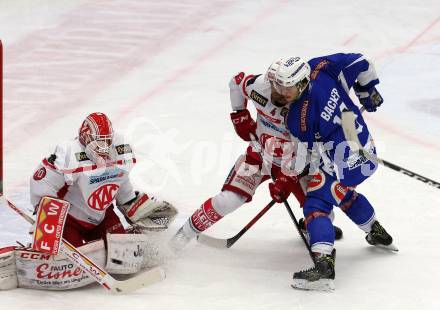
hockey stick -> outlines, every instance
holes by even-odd
[[[229,248],[242,237],[242,235],[246,233],[275,203],[273,199],[269,204],[264,207],[249,223],[235,235],[229,238],[225,239],[217,238],[202,234],[198,235],[197,238],[198,242],[202,243],[211,247],[220,248]]]
[[[296,218],[287,200],[284,200],[283,202],[286,208],[286,209],[295,225],[296,228],[307,249],[310,256],[314,264],[315,265],[316,265],[316,261],[315,256],[314,256],[310,246],[306,238],[301,230],[299,226],[299,223]]]
[[[121,281],[114,278],[71,244],[63,238],[60,251],[73,262],[77,264],[82,270],[90,275],[90,277],[100,284],[100,285],[114,293],[127,293],[160,281],[165,278],[165,274],[162,268],[156,267],[150,270],[142,272],[135,276],[126,280]],[[25,220],[31,224],[36,223],[33,219],[4,197],[7,205],[25,219]]]
[[[346,139],[352,152],[359,153],[359,154],[376,163],[378,163],[393,170],[425,183],[438,189],[440,189],[440,183],[431,179],[425,177],[416,173],[377,157],[371,154],[363,148],[361,144],[355,127],[355,123],[357,116],[351,111],[346,111],[342,113],[342,128]]]
[[[284,204],[289,215],[294,223],[297,230],[306,247],[311,258],[314,264],[315,265],[316,265],[316,261],[314,256],[311,250],[311,248],[301,229],[299,225],[299,223],[294,214],[287,200],[288,199],[283,199],[283,204]],[[253,145],[260,154],[261,154],[262,150],[261,144],[260,144],[255,135],[251,134],[251,138]],[[275,179],[273,175],[270,176],[275,183]]]
[[[218,248],[230,248],[233,244],[241,238],[243,234],[247,232],[275,203],[274,199],[261,210],[246,226],[235,235],[229,238],[223,239],[225,238],[217,238],[213,237],[203,234],[197,235],[197,241],[208,246]],[[261,153],[261,146],[258,142],[254,134],[250,134],[251,140],[254,146],[258,153]]]

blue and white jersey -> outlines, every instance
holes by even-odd
[[[353,85],[357,81],[363,86],[371,87],[379,83],[374,67],[362,54],[344,54],[340,53],[332,55],[314,58],[308,62],[311,68],[310,84],[298,100],[291,104],[288,116],[287,123],[290,133],[306,146],[308,150],[320,150],[320,155],[330,161],[330,166],[335,169],[336,175],[345,186],[356,186],[362,182],[375,171],[378,166],[366,158],[350,151],[343,132],[341,124],[342,112],[346,110],[353,111],[357,116],[356,124],[360,141],[364,148],[375,155],[374,145],[366,124],[359,109],[350,98],[348,94]]]

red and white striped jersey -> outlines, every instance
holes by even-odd
[[[113,140],[115,155],[115,160],[106,164],[106,166],[99,167],[90,160],[84,151],[84,147],[77,138],[57,145],[54,153],[43,160],[36,170],[30,181],[31,204],[37,205],[43,196],[49,196],[61,198],[71,203],[69,214],[86,227],[92,227],[97,225],[103,220],[106,210],[115,199],[118,205],[124,204],[135,197],[134,190],[129,178],[129,174],[136,161],[136,159],[130,144],[125,143],[123,138],[115,134]]]
[[[257,134],[260,144],[263,148],[263,154],[265,160],[280,167],[282,160],[285,167],[285,160],[291,161],[293,155],[294,146],[293,142],[294,140],[286,126],[289,109],[289,103],[285,106],[281,107],[275,105],[272,100],[272,91],[270,82],[266,79],[264,75],[251,75],[245,76],[245,73],[241,73],[231,79],[230,84],[230,96],[232,108],[235,111],[247,108],[248,99],[252,102],[257,112],[256,122],[257,124]]]

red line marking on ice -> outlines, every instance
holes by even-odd
[[[374,123],[379,127],[397,136],[437,152],[440,152],[440,145],[428,142],[427,142],[415,136],[405,132],[400,128],[399,128],[379,119],[378,117],[369,117],[368,119]],[[399,47],[384,51],[372,57],[374,59],[380,59],[392,56],[399,53],[405,53],[409,49],[417,44],[421,38],[429,32],[440,20],[440,16],[439,16],[432,22],[423,30],[407,43]]]
[[[414,45],[415,45],[416,42],[433,28],[440,20],[440,16],[439,16],[421,32],[417,35],[407,44],[400,49],[400,52],[404,52],[406,51]]]
[[[382,129],[394,135],[398,136],[407,140],[435,151],[440,152],[440,146],[433,143],[430,143],[419,138],[413,135],[403,132],[402,133],[402,129],[392,125],[376,117],[371,116],[367,116],[368,121],[376,125]]]
[[[128,116],[131,112],[135,112],[140,105],[144,105],[149,100],[163,91],[170,84],[179,80],[187,75],[198,67],[204,62],[225,48],[224,47],[251,29],[252,26],[258,25],[261,21],[270,17],[276,12],[280,12],[280,6],[288,3],[288,0],[281,0],[279,5],[270,4],[269,9],[265,8],[247,23],[243,25],[219,43],[205,51],[201,56],[193,61],[189,64],[175,71],[168,77],[163,80],[152,89],[133,101],[128,108],[122,110],[120,116],[121,119]]]
[[[346,39],[342,44],[342,46],[346,46],[354,40],[358,35],[357,33],[355,34],[354,34]]]
[[[423,36],[427,34],[440,20],[440,16],[439,16],[432,22],[423,30],[407,43],[401,46],[394,48],[390,50],[386,50],[379,53],[372,58],[376,59],[380,59],[392,56],[393,55],[400,53],[404,53],[408,51],[411,47],[415,46]]]
[[[12,86],[6,99],[10,108],[5,120],[13,119],[14,115],[22,113],[22,107],[29,103],[38,104],[40,113],[31,118],[22,118],[20,123],[8,125],[8,133],[15,130],[15,137],[23,145],[47,128],[38,124],[42,118],[48,122],[58,119],[60,108],[65,113],[90,103],[88,99],[125,74],[149,62],[154,57],[178,42],[180,38],[199,28],[200,24],[224,12],[234,2],[221,0],[202,5],[196,0],[188,1],[178,4],[167,2],[158,4],[152,0],[143,2],[127,1],[121,3],[89,4],[75,8],[67,14],[57,27],[33,32],[24,39],[8,48],[9,68],[7,83]],[[35,72],[35,65],[40,66],[44,75],[40,82]],[[136,14],[143,18],[140,22],[124,16],[129,13]],[[130,42],[127,53],[121,53],[120,49],[127,40]],[[42,81],[57,86],[50,88],[41,87]],[[72,47],[76,41],[81,42],[79,50]],[[112,33],[112,36],[101,37],[100,33]],[[82,16],[85,21],[81,23],[77,22],[78,16]],[[15,148],[11,143],[8,147],[8,153]],[[154,19],[158,19],[161,23],[157,24]],[[148,25],[147,29],[139,29]],[[193,21],[197,17],[197,24]],[[216,9],[213,14],[214,5]]]

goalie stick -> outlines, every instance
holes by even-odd
[[[381,164],[386,167],[420,181],[425,183],[438,189],[440,189],[440,183],[416,173],[394,164],[387,161],[379,158],[371,154],[363,148],[358,137],[355,125],[356,120],[357,116],[351,111],[343,111],[342,114],[342,126],[345,137],[349,145],[350,149],[354,152],[359,154],[374,162]]]
[[[160,266],[140,273],[133,277],[126,280],[118,280],[114,278],[71,244],[63,238],[63,241],[60,249],[63,254],[76,264],[93,279],[105,288],[109,290],[113,293],[127,293],[141,288],[157,282],[162,281],[165,277],[165,272]],[[7,205],[31,224],[35,222],[32,218],[4,197],[4,199]]]

